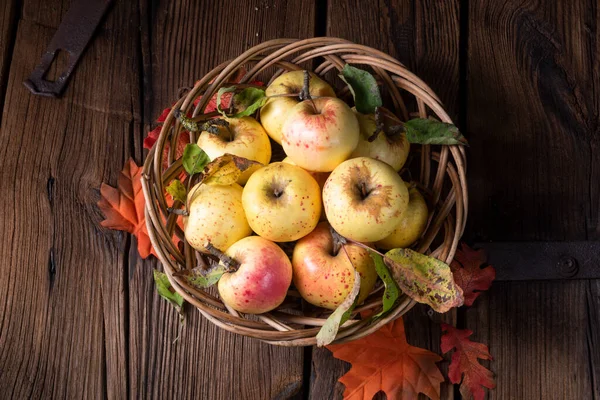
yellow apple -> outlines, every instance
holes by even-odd
[[[321,192],[326,181],[330,174],[329,172],[317,172],[306,170],[316,181],[320,188]],[[319,221],[325,221],[325,215],[323,205],[321,201],[321,211]],[[282,160],[282,162],[294,165],[296,165],[288,156]]]
[[[227,185],[208,185],[198,184],[191,189],[188,196],[189,216],[183,218],[185,238],[192,247],[201,252],[206,252],[204,245],[209,241],[219,250],[224,251],[237,241],[251,234],[251,229],[246,218],[242,203],[242,188],[239,184]]]
[[[305,300],[314,305],[330,309],[336,309],[349,294],[354,283],[354,268],[359,272],[361,279],[357,303],[362,303],[373,289],[378,276],[368,250],[353,244],[347,244],[340,248],[337,254],[333,254],[334,246],[329,224],[323,221],[309,234],[298,241],[294,249],[292,260],[294,285]]]
[[[410,247],[422,234],[427,224],[428,216],[428,208],[422,194],[414,187],[409,190],[409,200],[408,207],[402,215],[398,224],[390,235],[383,239],[377,242],[378,247],[385,249],[402,248]]]
[[[276,97],[270,98],[260,111],[260,120],[265,130],[272,139],[281,145],[281,130],[286,118],[287,114],[300,100],[298,96],[292,97]],[[302,91],[304,79],[304,71],[292,71],[283,74],[276,78],[267,88],[265,92],[267,96],[294,94],[298,94]],[[330,97],[336,97],[335,93],[331,86],[313,73],[310,73],[309,92],[311,96]]]
[[[206,131],[202,132],[197,142],[198,146],[202,148],[212,160],[227,153],[253,160],[265,165],[270,161],[271,155],[271,146],[268,136],[260,124],[253,117],[242,117],[240,118],[224,118],[229,123],[229,127],[221,126],[218,127],[218,134],[213,134]],[[261,167],[257,164],[243,172],[237,182],[242,185],[245,184],[252,173]]]
[[[370,158],[360,157],[348,160],[339,165],[331,174],[327,180],[323,189],[323,198],[326,215],[328,220],[335,230],[343,236],[359,242],[374,242],[389,236],[398,224],[403,213],[407,208],[409,197],[406,185],[395,170],[384,162]]]
[[[403,132],[395,135],[388,135],[384,132],[380,132],[373,142],[368,141],[369,137],[376,131],[376,123],[374,114],[363,114],[353,109],[360,125],[360,136],[358,144],[350,157],[370,157],[384,162],[388,164],[397,171],[403,167],[407,159],[411,145]],[[384,120],[384,123],[393,123],[388,120]]]
[[[278,307],[284,300],[292,280],[292,266],[288,257],[282,249],[274,243],[258,236],[251,236],[242,239],[231,246],[225,253],[227,255],[240,263],[239,267],[236,271],[223,274],[218,283],[219,294],[223,302],[239,312],[254,314],[258,314],[270,311]]]
[[[359,125],[355,115],[345,102],[339,99],[330,97],[323,97],[312,100],[306,100],[298,104],[287,114],[287,118],[282,129],[282,145],[285,152],[295,164],[305,169],[318,172],[327,172],[331,171],[350,156],[359,141]]]
[[[317,225],[321,210],[321,192],[318,184],[310,174],[298,166],[276,161],[258,170],[251,176],[243,190],[242,203],[249,223],[253,231],[265,238],[277,242],[284,242],[296,240],[311,232]]]

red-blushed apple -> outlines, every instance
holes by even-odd
[[[223,118],[228,122],[228,126],[218,126],[218,134],[210,133],[206,131],[202,132],[197,142],[198,146],[204,150],[211,160],[228,153],[264,164],[269,163],[271,156],[271,145],[268,136],[260,124],[253,117],[242,117],[240,118]],[[261,165],[255,165],[243,172],[237,182],[241,185],[245,184],[252,173],[258,169]]]
[[[292,280],[292,268],[290,260],[282,249],[274,243],[258,236],[249,236],[235,243],[224,253],[239,263],[239,268],[234,272],[227,272],[223,274],[218,283],[218,290],[221,298],[225,304],[240,312],[252,314],[261,314],[277,308],[284,300]]]
[[[377,246],[387,250],[397,248],[405,248],[411,246],[421,235],[426,228],[428,217],[428,208],[424,198],[416,188],[414,187],[409,189],[409,201],[406,211],[402,214],[398,224],[390,235],[377,242]]]
[[[298,96],[288,97],[271,97],[260,110],[260,121],[265,130],[272,139],[281,145],[281,130],[288,113],[294,106],[300,102],[299,96],[303,88],[304,80],[304,71],[292,71],[283,74],[276,78],[267,88],[265,92],[266,96],[289,95],[295,94]],[[330,85],[311,72],[309,83],[309,92],[311,96],[324,97],[336,97],[335,93]]]
[[[360,157],[345,161],[334,170],[327,180],[323,189],[323,201],[327,219],[336,231],[343,236],[359,242],[374,242],[382,239],[390,235],[400,221],[402,214],[406,209],[409,201],[409,194],[406,185],[395,170],[386,163],[370,158]]]
[[[290,110],[282,129],[282,145],[285,152],[296,165],[308,170],[318,172],[327,172],[331,171],[350,156],[358,143],[359,135],[359,125],[355,115],[345,102],[339,99],[330,97],[324,97],[303,101]]]
[[[248,222],[253,231],[264,238],[277,242],[286,242],[296,240],[311,232],[317,225],[321,212],[321,189],[313,177],[303,169],[297,166],[281,162],[274,162],[260,169],[251,176],[243,190],[242,197],[242,202]]]
[[[361,278],[358,304],[362,303],[372,290],[377,279],[377,273],[372,259],[368,250],[353,244],[345,244],[334,254],[334,243],[329,224],[322,221],[311,233],[298,241],[294,249],[292,261],[294,285],[305,300],[314,305],[334,310],[349,294],[354,283],[354,269],[358,271]]]
[[[392,134],[385,133],[389,125],[399,120],[392,122],[385,116],[380,118],[384,118],[384,131],[379,133],[373,141],[369,143],[369,139],[373,134],[377,127],[375,116],[374,114],[363,114],[353,109],[360,125],[360,137],[358,143],[351,156],[352,158],[357,157],[370,157],[384,162],[388,164],[397,171],[403,167],[408,157],[410,149],[410,144],[405,134],[400,132]]]
[[[189,215],[183,218],[185,238],[192,247],[201,252],[206,252],[204,244],[209,241],[219,250],[224,251],[234,243],[252,233],[242,205],[242,188],[239,184],[227,185],[211,185],[197,184],[190,191],[188,195]]]

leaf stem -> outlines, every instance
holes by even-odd
[[[241,264],[236,260],[232,257],[228,256],[215,247],[208,241],[204,246],[209,253],[216,257],[228,268],[228,272],[234,272],[238,270]]]

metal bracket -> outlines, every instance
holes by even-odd
[[[113,0],[76,0],[65,15],[57,31],[53,37],[46,51],[43,55],[40,63],[34,70],[28,79],[23,84],[34,94],[51,97],[59,97],[65,89],[66,85],[82,54],[92,37],[102,18],[107,11]],[[68,65],[63,73],[54,81],[47,81],[44,76],[50,68],[59,50],[64,50],[69,56]]]
[[[504,242],[476,243],[475,248],[483,248],[488,253],[488,263],[494,266],[496,270],[496,279],[500,281],[550,280],[585,279],[600,279],[600,241],[582,241],[580,242]]]

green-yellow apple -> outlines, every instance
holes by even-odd
[[[354,283],[354,268],[359,272],[361,279],[358,297],[358,304],[362,303],[372,290],[377,279],[377,275],[373,261],[368,250],[353,244],[343,245],[335,254],[333,239],[328,222],[322,222],[309,234],[298,241],[294,249],[292,261],[294,285],[305,300],[314,305],[330,309],[336,309],[349,294]]]
[[[278,307],[284,300],[292,280],[292,268],[290,260],[282,249],[274,243],[258,236],[249,236],[233,244],[225,253],[239,263],[238,269],[234,272],[227,272],[222,275],[218,283],[219,294],[224,303],[236,310],[243,313],[258,314],[270,311]]]
[[[318,172],[327,172],[331,171],[350,156],[358,143],[359,135],[359,125],[355,115],[345,102],[339,99],[330,97],[324,97],[316,99],[301,101],[287,114],[287,118],[282,129],[282,145],[285,152],[295,164],[305,169]]]
[[[212,160],[227,153],[253,160],[265,165],[270,161],[271,155],[271,146],[268,136],[260,124],[253,117],[242,117],[240,118],[224,118],[229,124],[229,126],[218,126],[218,134],[213,134],[206,131],[202,132],[197,142],[198,146],[202,148],[210,158]],[[242,185],[246,183],[251,174],[259,168],[259,165],[255,165],[243,172],[237,182]]]
[[[384,119],[384,132],[380,132],[373,142],[367,141],[376,130],[376,122],[374,114],[363,114],[353,109],[360,125],[360,136],[358,144],[350,157],[370,157],[385,162],[397,171],[403,167],[407,159],[410,148],[410,144],[404,133],[391,134],[389,135],[385,133],[386,123],[390,125],[389,119]]]
[[[330,174],[329,172],[317,172],[306,170],[317,182],[321,190],[321,192],[326,181]],[[287,157],[282,160],[282,162],[294,165],[297,165],[288,157]],[[325,215],[324,210],[322,204],[320,216],[320,221],[324,221],[325,219]]]
[[[251,176],[243,190],[242,203],[249,223],[253,231],[265,238],[277,242],[284,242],[296,240],[311,232],[317,225],[321,210],[321,192],[318,184],[308,172],[297,166],[277,161],[258,170]]]
[[[335,230],[343,236],[359,242],[374,242],[389,236],[398,224],[403,213],[407,207],[409,199],[409,194],[405,183],[391,166],[381,161],[365,157],[361,157],[348,160],[339,165],[331,174],[327,180],[323,189],[323,198],[326,215],[328,220]]]
[[[409,200],[408,207],[402,215],[398,224],[390,235],[377,242],[378,247],[385,249],[402,248],[410,247],[422,234],[427,224],[428,216],[428,208],[422,194],[414,187],[409,190]]]
[[[287,114],[300,100],[299,96],[291,97],[271,97],[260,110],[260,121],[266,131],[271,138],[281,145],[281,130],[286,118]],[[300,94],[303,88],[304,78],[304,71],[292,71],[283,74],[276,78],[266,89],[265,94],[268,96]],[[310,73],[309,88],[309,92],[311,96],[328,97],[336,97],[335,93],[331,86],[313,73]]]
[[[198,184],[191,189],[188,196],[189,216],[183,218],[185,238],[191,246],[201,252],[206,252],[204,245],[210,241],[217,249],[224,251],[235,242],[251,234],[251,229],[246,218],[242,203],[242,188],[239,184],[227,185],[208,185]]]

